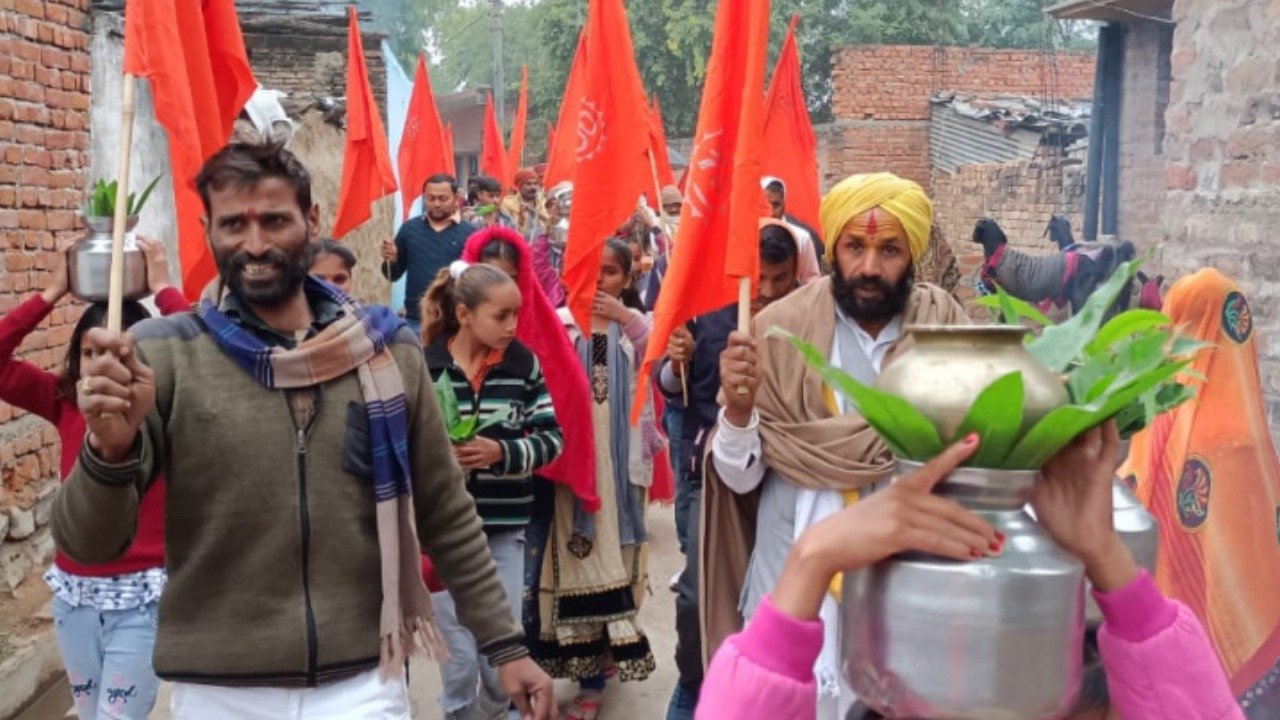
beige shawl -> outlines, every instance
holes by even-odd
[[[753,322],[753,335],[759,340],[762,383],[755,399],[765,463],[793,484],[815,490],[855,491],[888,477],[892,467],[891,454],[884,443],[857,413],[837,414],[833,397],[820,377],[784,339],[764,337],[771,327],[784,328],[824,351],[833,346],[836,312],[829,276],[813,282],[761,312]],[[722,484],[713,462],[705,455],[700,546],[700,606],[704,659],[707,663],[723,640],[743,626],[738,604],[754,542],[758,491],[742,496]],[[916,283],[903,316],[904,324],[964,324],[969,322],[961,304],[947,292],[930,284]],[[885,362],[910,345],[909,337],[893,346]],[[708,457],[713,442],[705,443]]]

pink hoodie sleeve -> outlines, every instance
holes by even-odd
[[[765,596],[747,628],[724,642],[711,662],[702,686],[695,716],[696,720],[738,720],[742,718],[811,718],[815,716],[817,691],[813,668],[823,643],[823,628],[820,620],[801,621],[786,615],[773,606],[771,598]]]
[[[1144,570],[1134,581],[1112,593],[1093,593],[1105,619],[1099,634],[1099,645],[1113,706],[1125,720],[1244,720],[1243,712],[1231,692],[1224,672],[1200,622],[1188,608],[1165,597]]]

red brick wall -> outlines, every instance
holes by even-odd
[[[78,209],[87,183],[90,68],[88,29],[90,0],[0,0],[0,243],[5,258],[0,271],[0,314],[8,313],[27,296],[45,286],[56,242],[79,235]],[[22,528],[30,514],[45,521],[57,474],[57,435],[47,423],[0,402],[0,528],[0,541],[9,540],[0,549],[0,593],[11,587],[22,556],[38,564],[50,548],[45,528],[33,535]],[[51,370],[60,367],[79,308],[66,301],[21,345],[17,356]],[[14,540],[25,540],[23,552],[15,552]]]
[[[986,95],[1005,94],[1083,99],[1092,97],[1095,55],[1091,52],[1069,52],[1048,56],[1038,51],[957,47],[882,45],[859,45],[839,50],[833,66],[834,97],[832,102],[835,119],[830,134],[822,181],[827,186],[852,173],[888,170],[930,186],[929,99],[934,92],[948,90],[982,93]]]

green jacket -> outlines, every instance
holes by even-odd
[[[221,685],[314,686],[376,668],[379,659],[380,569],[365,412],[355,371],[310,391],[274,391],[262,387],[215,344],[193,313],[142,322],[132,329],[139,357],[155,371],[157,398],[129,461],[114,466],[102,462],[86,446],[55,504],[52,525],[58,548],[79,562],[98,563],[120,556],[134,537],[140,495],[160,472],[167,481],[166,554],[169,581],[162,598],[153,665],[160,678]],[[460,620],[475,636],[481,649],[495,666],[528,654],[487,548],[485,534],[444,429],[421,349],[410,331],[403,329],[390,347],[404,382],[408,410],[415,515],[420,543],[455,598]],[[318,318],[335,316],[332,308],[312,308]]]

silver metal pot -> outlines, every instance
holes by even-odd
[[[1113,481],[1112,491],[1113,513],[1113,524],[1115,531],[1138,565],[1154,576],[1159,546],[1159,532],[1157,520],[1141,503],[1125,483],[1118,478]],[[1086,618],[1089,627],[1098,626],[1102,621],[1101,612],[1093,598],[1087,595]]]
[[[112,239],[112,217],[84,217],[85,222],[91,231],[70,250],[68,261],[69,285],[71,293],[83,300],[90,302],[104,302],[108,300],[109,292]],[[130,216],[127,222],[127,232],[124,239],[124,280],[123,297],[127,300],[141,299],[148,294],[145,257],[136,243],[132,229],[138,224],[138,216]]]
[[[999,471],[960,467],[938,486],[937,493],[952,498],[987,520],[1007,537],[1002,555],[962,563],[919,553],[905,554],[844,576],[842,606],[842,652],[846,679],[861,701],[887,717],[938,720],[1056,720],[1067,715],[1077,699],[1082,675],[1084,619],[1084,565],[1059,547],[1023,510],[1038,475],[1037,471]],[[898,472],[903,475],[919,467],[917,463],[898,461]]]

